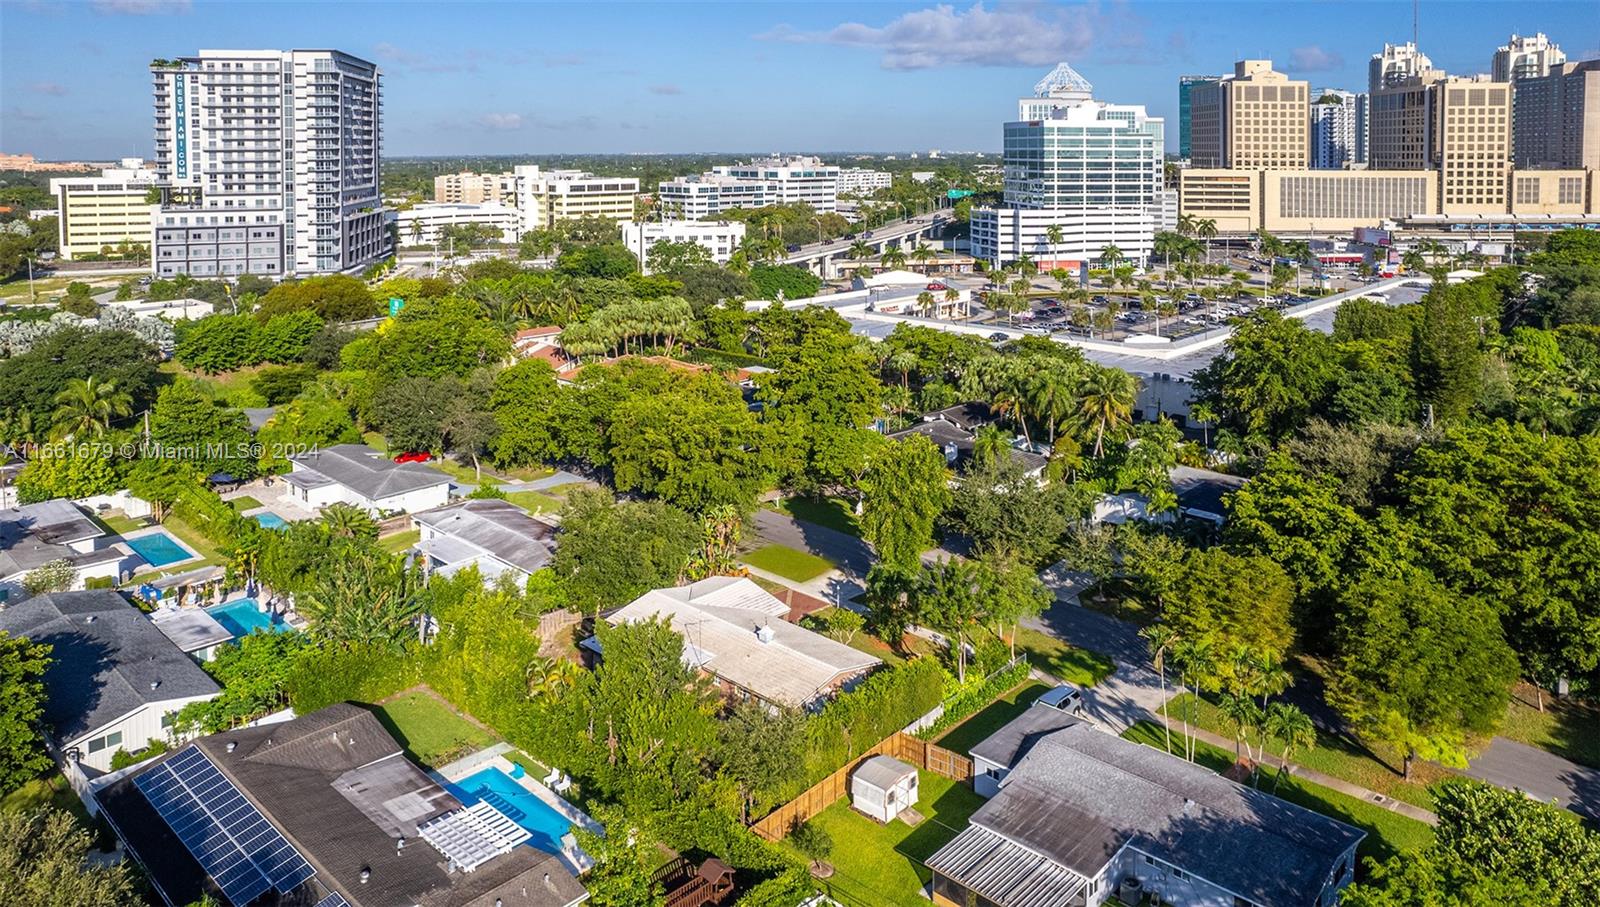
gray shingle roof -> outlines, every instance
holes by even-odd
[[[1223,498],[1245,484],[1245,478],[1209,470],[1179,465],[1169,469],[1169,476],[1180,505],[1185,508],[1201,510],[1221,516],[1224,512]]]
[[[1068,713],[1056,708],[1035,704],[990,736],[971,748],[969,755],[1009,768],[1038,740],[1051,733],[1080,722]]]
[[[338,890],[352,907],[388,907],[401,904],[423,907],[488,907],[499,899],[505,907],[565,907],[584,895],[584,889],[556,856],[521,845],[467,873],[449,872],[440,853],[418,836],[417,825],[460,806],[460,801],[405,758],[399,745],[371,712],[344,702],[284,723],[231,731],[198,739],[196,745],[317,870],[314,880],[282,900],[281,904],[310,904],[328,890]],[[98,795],[128,844],[169,894],[191,890],[199,867],[190,860],[173,859],[169,848],[183,850],[162,821],[138,823],[145,818],[137,791],[129,792],[133,773]],[[359,880],[363,869],[371,870],[366,884]]]
[[[1328,884],[1341,859],[1366,835],[1359,829],[1228,780],[1204,768],[1120,738],[1082,722],[1040,738],[1003,780],[1000,792],[973,815],[972,822],[1090,878],[1123,846],[1131,846],[1268,907],[1299,907]]]
[[[888,436],[891,440],[902,440],[913,435],[921,435],[928,438],[948,456],[951,448],[955,453],[955,459],[952,465],[959,470],[965,470],[971,461],[975,447],[975,433],[947,420],[937,419],[918,423]],[[1047,463],[1049,458],[1029,451],[1011,448],[1007,451],[1012,461],[1021,465],[1024,472],[1031,472],[1043,468]]]
[[[351,489],[372,501],[450,482],[448,475],[420,463],[397,463],[363,444],[342,444],[316,450],[290,458],[295,464],[326,479]],[[298,470],[285,478],[294,483],[306,483],[309,477],[301,477]]]
[[[0,610],[0,630],[52,645],[52,663],[44,678],[48,694],[45,719],[54,729],[57,744],[65,744],[151,702],[216,694],[220,688],[205,672],[146,617],[118,593],[109,589],[38,595]]]
[[[413,514],[414,521],[452,539],[459,540],[480,554],[487,554],[530,574],[546,565],[553,555],[554,529],[508,501],[493,499],[469,500]],[[432,544],[431,540],[420,544],[424,546]]]
[[[0,576],[10,576],[32,570],[46,563],[60,559],[73,560],[82,556],[67,547],[67,543],[103,536],[104,532],[73,503],[64,499],[56,499],[0,510]]]

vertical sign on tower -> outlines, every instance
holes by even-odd
[[[175,107],[174,126],[175,169],[177,179],[183,180],[188,178],[187,140],[186,83],[182,69],[174,75],[174,103]]]

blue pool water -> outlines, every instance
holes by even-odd
[[[158,567],[195,557],[193,553],[180,544],[163,530],[132,538],[123,538],[130,549],[151,565]]]
[[[278,529],[284,527],[287,521],[275,513],[268,511],[255,514],[252,518],[262,527],[268,529]]]
[[[281,618],[267,614],[259,606],[254,598],[243,598],[205,609],[208,614],[237,638],[248,635],[256,629],[278,631],[288,628]]]
[[[445,787],[466,806],[482,801],[488,802],[532,834],[529,844],[549,853],[561,853],[560,838],[571,829],[571,823],[566,818],[515,781],[499,768],[489,767]]]

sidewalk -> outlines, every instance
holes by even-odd
[[[1262,760],[1261,765],[1277,769],[1287,764],[1290,775],[1309,781],[1381,807],[1397,814],[1433,825],[1437,824],[1437,816],[1432,812],[1412,804],[1383,795],[1360,786],[1298,765],[1292,762],[1285,763],[1277,756],[1267,752]],[[1233,750],[1236,741],[1226,737],[1191,725],[1189,731],[1197,739],[1226,750]],[[1182,732],[1182,722],[1167,715],[1166,724],[1174,731]],[[1162,717],[1158,714],[1156,718],[1159,723]]]

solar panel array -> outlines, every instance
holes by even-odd
[[[331,893],[318,902],[314,907],[350,907],[349,903],[340,892],[335,891]]]
[[[190,746],[135,779],[134,783],[235,907],[242,907],[271,888],[286,894],[314,876],[314,869],[196,746]]]

